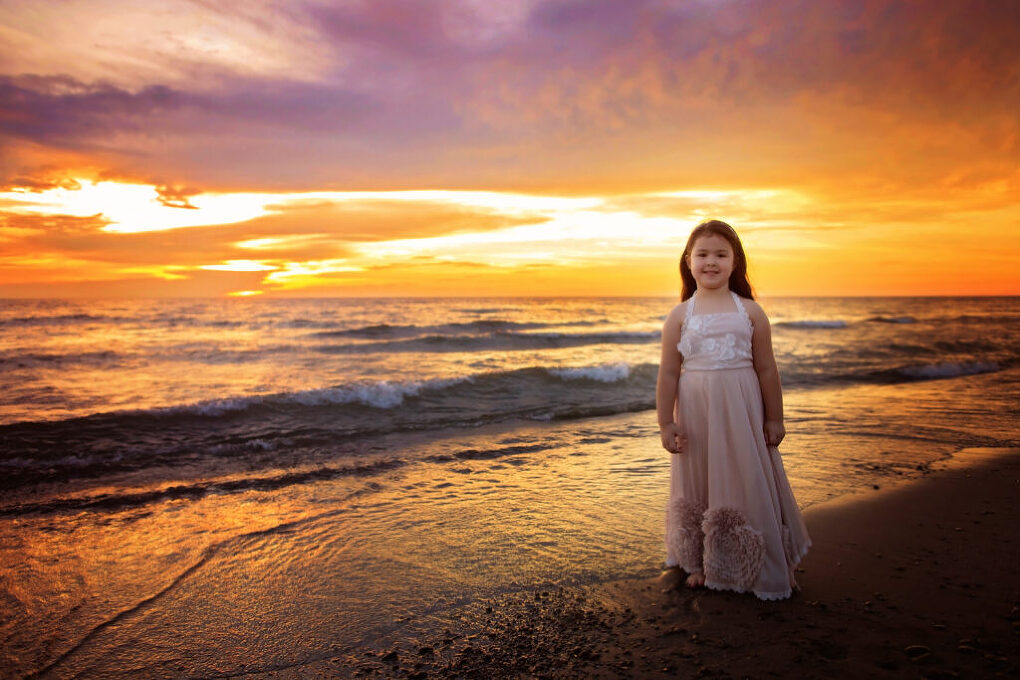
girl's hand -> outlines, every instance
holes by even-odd
[[[764,424],[764,435],[767,445],[773,447],[778,447],[784,438],[786,433],[784,425],[782,421],[766,421]]]
[[[683,454],[686,450],[687,438],[683,427],[674,422],[660,425],[660,433],[662,445],[665,449],[675,454]]]

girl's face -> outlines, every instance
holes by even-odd
[[[699,288],[711,289],[720,288],[728,288],[730,275],[735,267],[733,250],[727,239],[715,234],[708,234],[697,238],[689,255],[688,264]]]

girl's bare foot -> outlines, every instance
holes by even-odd
[[[700,588],[705,586],[705,578],[704,573],[696,572],[689,575],[686,580],[686,585],[691,588]]]

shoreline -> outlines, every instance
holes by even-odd
[[[461,560],[462,579],[489,579],[490,588],[433,590],[411,561],[393,560],[394,550],[379,549],[379,578],[391,574],[397,587],[378,591],[377,608],[386,615],[365,626],[363,610],[345,606],[343,588],[322,598],[297,596],[308,607],[303,617],[278,619],[293,632],[267,646],[253,644],[262,630],[256,625],[244,629],[255,635],[239,639],[192,667],[185,659],[232,613],[194,605],[218,595],[245,599],[269,614],[293,605],[264,595],[270,582],[279,590],[306,583],[314,592],[338,573],[336,560],[305,560],[311,575],[275,571],[253,585],[230,568],[234,538],[214,546],[217,555],[165,599],[91,639],[62,666],[41,674],[45,678],[106,662],[111,647],[135,649],[128,637],[154,644],[165,636],[148,622],[161,615],[181,637],[166,641],[173,654],[145,662],[155,675],[199,677],[222,674],[258,678],[335,677],[425,678],[834,677],[990,677],[1017,674],[1020,606],[1017,492],[1020,488],[1020,448],[963,448],[901,476],[899,472],[858,490],[807,506],[803,513],[814,543],[797,574],[804,591],[785,601],[761,602],[750,595],[675,587],[676,572],[658,575],[663,556],[645,518],[635,526],[634,519],[645,511],[657,474],[636,474],[605,490],[598,483],[621,461],[650,464],[642,428],[627,415],[607,423],[628,438],[604,440],[585,430],[587,442],[555,441],[572,452],[554,465],[517,466],[502,458],[439,468],[392,486],[390,494],[413,488],[422,500],[463,487],[454,506],[488,508],[495,488],[504,510],[537,510],[529,489],[565,473],[575,487],[614,505],[628,537],[643,530],[643,540],[598,546],[577,542],[571,564],[586,572],[546,568],[540,573],[515,572],[530,561],[510,565],[484,560]],[[487,533],[510,545],[530,541],[544,525],[488,524]],[[307,550],[289,552],[289,531],[252,552],[240,549],[237,564],[249,564],[261,554],[304,556]],[[614,550],[629,554],[625,567],[592,578]],[[973,554],[992,565],[976,576],[961,565]],[[182,537],[160,529],[153,559],[162,544],[174,545]],[[561,499],[540,517],[558,519],[568,512]],[[452,443],[475,452],[473,440],[432,442],[443,450]],[[520,485],[526,492],[516,497],[500,480]],[[532,441],[534,432],[516,430],[515,438]],[[575,534],[581,527],[575,523],[556,530]],[[550,445],[548,425],[535,425]],[[197,508],[193,523],[208,517]],[[120,536],[115,528],[97,538]],[[500,431],[494,425],[478,436]],[[120,579],[110,585],[123,592]],[[114,678],[120,669],[106,666]]]
[[[1020,522],[1020,449],[971,449],[935,467],[930,473],[893,487],[845,496],[806,509],[805,520],[815,544],[796,571],[803,591],[782,602],[762,602],[749,595],[683,587],[672,569],[655,578],[622,580],[588,586],[537,588],[466,605],[447,619],[444,629],[425,621],[380,639],[372,648],[346,652],[299,667],[301,673],[317,670],[358,677],[464,678],[785,677],[1015,677],[1020,670],[1020,539],[1015,531]],[[256,677],[292,677],[297,668],[259,673]]]

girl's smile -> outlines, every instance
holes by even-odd
[[[729,279],[734,267],[733,249],[727,240],[717,234],[708,234],[697,238],[689,256],[689,266],[699,288],[712,288],[728,287]]]

